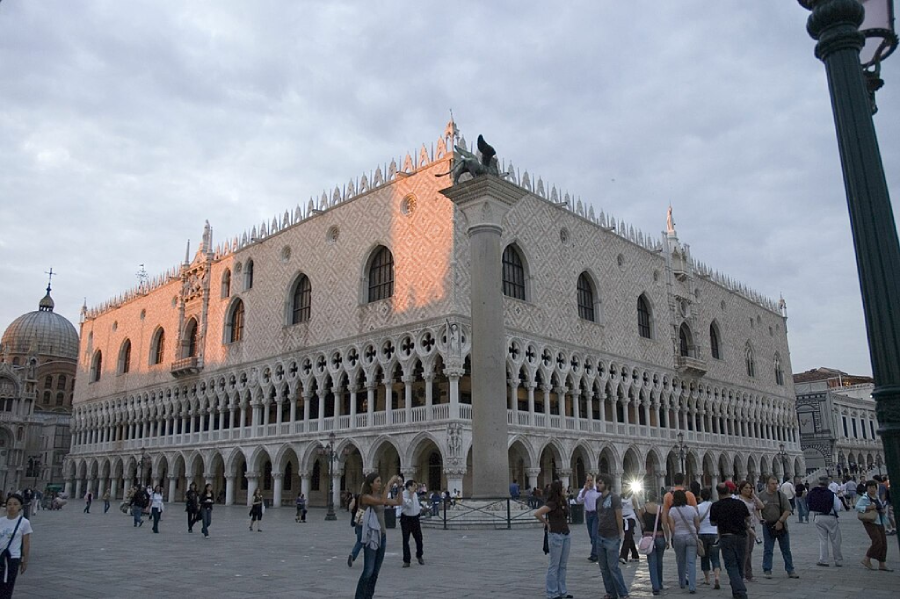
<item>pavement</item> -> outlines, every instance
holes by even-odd
[[[229,599],[256,597],[275,598],[352,597],[362,568],[362,555],[350,569],[345,562],[355,540],[347,512],[339,512],[337,521],[325,522],[325,509],[311,509],[306,524],[295,523],[292,508],[267,509],[261,532],[248,531],[248,508],[215,506],[209,539],[202,536],[199,523],[189,535],[183,504],[168,505],[158,534],[152,534],[150,522],[134,529],[131,519],[113,506],[106,515],[98,501],[87,515],[75,501],[60,511],[34,513],[30,568],[17,579],[16,599],[49,598],[177,598],[202,596]],[[424,530],[425,565],[402,569],[400,528],[389,530],[387,552],[376,590],[376,598],[450,597],[543,598],[547,559],[541,551],[541,529],[496,530]],[[843,537],[844,567],[817,567],[818,543],[814,524],[798,524],[793,516],[790,522],[791,543],[798,580],[787,579],[776,545],[772,580],[761,577],[761,545],[754,552],[755,582],[747,583],[750,598],[804,599],[857,596],[873,599],[887,599],[898,596],[900,569],[897,537],[888,537],[888,564],[898,572],[866,571],[859,563],[870,543],[861,523],[849,512],[840,519]],[[568,590],[575,598],[602,597],[604,593],[598,566],[587,561],[589,545],[584,525],[573,525],[572,549],[568,564]],[[645,561],[621,567],[633,598],[651,596],[647,565]],[[665,552],[663,597],[689,597],[677,587],[674,551]],[[701,585],[698,559],[698,592],[692,599],[731,599],[726,574],[722,573],[722,590]]]

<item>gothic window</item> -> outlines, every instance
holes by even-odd
[[[310,317],[311,305],[311,284],[307,275],[301,275],[293,287],[292,300],[291,323],[296,324],[308,321]]]
[[[644,295],[640,295],[637,300],[637,313],[639,336],[649,339],[652,338],[651,315],[649,304]]]
[[[710,351],[712,358],[717,359],[721,359],[720,348],[720,342],[719,333],[715,324],[716,323],[710,324],[710,329],[709,333],[710,337]]]
[[[755,365],[753,352],[752,348],[748,342],[745,347],[745,356],[747,375],[750,377],[755,377]]]
[[[234,343],[242,340],[243,336],[245,313],[244,303],[240,300],[236,300],[230,311],[226,322],[226,339],[228,343]]]
[[[164,329],[158,328],[153,338],[151,345],[150,365],[158,365],[163,363],[165,355],[165,336]]]
[[[57,382],[57,390],[65,390],[67,381],[67,377],[63,374],[64,375],[59,375]]]
[[[123,343],[120,351],[118,372],[122,374],[128,373],[130,371],[131,353],[131,343],[129,339],[126,339]]]
[[[682,357],[689,357],[691,354],[692,346],[690,330],[686,323],[683,322],[679,330],[679,352]]]
[[[774,362],[775,380],[777,385],[784,386],[784,375],[783,368],[781,362],[780,356],[777,352],[775,355]]]
[[[230,269],[225,269],[222,276],[221,283],[221,298],[224,299],[230,297],[231,291],[231,273]]]
[[[502,278],[503,294],[509,297],[521,300],[526,300],[525,275],[525,270],[523,261],[519,252],[513,244],[511,244],[505,248],[502,257]]]
[[[368,271],[368,303],[389,298],[393,296],[394,270],[394,263],[392,254],[388,248],[381,246],[376,249]]]
[[[197,356],[198,346],[198,332],[199,328],[196,319],[190,318],[184,330],[184,337],[182,341],[182,358],[188,358]]]
[[[100,380],[102,372],[102,352],[99,350],[95,352],[91,364],[89,382],[96,382]]]
[[[579,277],[577,283],[577,291],[578,313],[580,318],[588,321],[595,322],[594,297],[593,285],[586,273],[582,273]]]
[[[247,261],[247,262],[244,268],[244,286],[245,290],[249,290],[253,287],[254,267],[254,263],[252,259]]]

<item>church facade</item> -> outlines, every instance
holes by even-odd
[[[198,251],[169,273],[83,314],[71,451],[65,470],[66,485],[77,495],[109,489],[119,497],[135,482],[163,484],[170,500],[181,500],[187,484],[211,482],[226,503],[245,502],[257,487],[275,506],[290,502],[298,492],[322,504],[328,491],[357,490],[366,472],[399,473],[434,487],[468,494],[471,484],[472,402],[470,371],[470,253],[465,216],[440,191],[448,187],[453,143],[461,143],[452,124],[435,145],[367,175],[218,245],[208,224]],[[504,219],[502,269],[506,396],[488,399],[506,402],[510,474],[526,488],[561,478],[565,484],[581,484],[587,472],[610,472],[620,485],[635,478],[659,486],[680,469],[705,482],[804,471],[797,429],[784,308],[696,262],[677,236],[670,214],[666,232],[650,237],[590,209],[510,166],[508,180],[526,192]]]

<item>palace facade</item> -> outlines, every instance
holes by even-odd
[[[198,251],[168,273],[83,314],[71,452],[65,472],[68,487],[79,497],[87,488],[120,496],[135,482],[163,484],[170,500],[181,500],[187,484],[211,482],[227,503],[242,502],[259,486],[274,505],[288,504],[300,490],[315,503],[323,503],[328,489],[357,491],[365,472],[400,473],[437,488],[470,492],[472,401],[506,401],[510,476],[529,487],[560,477],[565,484],[580,485],[588,471],[610,472],[618,483],[640,477],[658,486],[680,469],[709,485],[721,479],[805,471],[797,431],[784,308],[695,261],[670,222],[659,235],[645,235],[509,166],[509,180],[527,192],[504,219],[502,265],[505,334],[506,398],[472,398],[470,382],[470,251],[464,215],[440,191],[448,186],[453,143],[462,144],[452,123],[435,146],[379,169],[218,245],[208,224]]]

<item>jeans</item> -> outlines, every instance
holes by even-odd
[[[91,502],[89,501],[88,501],[83,511],[83,513],[90,513]]]
[[[382,532],[380,547],[376,550],[368,547],[364,547],[364,567],[357,585],[355,599],[371,599],[374,595],[375,588],[382,563],[383,562],[386,548],[386,535]]]
[[[683,589],[685,585],[685,580],[687,579],[689,591],[696,591],[696,562],[697,542],[692,535],[678,535],[673,537],[673,547],[675,551],[678,577],[679,587]]]
[[[363,547],[361,540],[362,526],[355,526],[356,541],[351,551],[350,555],[353,561],[355,561]]]
[[[662,590],[663,572],[663,563],[664,553],[666,549],[666,541],[664,536],[660,535],[656,535],[654,539],[654,547],[652,552],[647,556],[650,578],[653,591],[658,592]]]
[[[546,591],[548,599],[555,599],[558,597],[567,595],[566,577],[567,571],[567,562],[570,550],[571,538],[569,534],[555,533],[548,533],[548,542],[550,551],[549,556],[549,564],[546,576]]]
[[[153,521],[153,533],[158,533],[159,532],[158,528],[158,524],[162,513],[160,509],[156,508],[152,508],[151,512],[151,516]]]
[[[606,593],[613,599],[629,596],[629,592],[619,566],[618,555],[620,547],[620,539],[617,537],[603,537],[598,535],[597,539],[598,549],[598,561]]]
[[[744,565],[747,545],[747,536],[729,535],[724,535],[719,539],[719,544],[723,562],[728,575],[733,597],[739,599],[747,599],[747,591],[743,580],[744,576]]]
[[[421,559],[423,555],[423,542],[419,516],[413,517],[401,514],[400,519],[402,535],[403,562],[408,564],[411,562],[410,535],[412,535],[416,544],[416,558]]]
[[[762,524],[764,545],[763,564],[763,571],[767,573],[771,572],[772,568],[774,543],[776,539],[771,535],[767,526]],[[784,561],[785,569],[789,574],[794,571],[788,531],[785,529],[783,535],[777,539]]]
[[[796,498],[796,503],[797,507],[799,522],[805,522],[809,523],[809,510],[807,502],[806,497]]]
[[[597,516],[596,511],[591,511],[585,510],[585,520],[591,544],[590,558],[593,560],[597,560],[598,551],[598,547],[597,543],[598,539],[597,530]]]
[[[208,536],[208,529],[211,524],[211,515],[212,507],[205,507],[201,509],[200,513],[202,521],[202,532],[204,536]]]
[[[193,511],[187,510],[187,515],[188,531],[192,532],[193,525],[200,519],[199,515],[199,511]]]
[[[7,580],[4,584],[2,576],[0,576],[0,599],[11,599],[12,597],[16,579],[20,569],[21,559],[19,558],[9,558],[9,568],[7,576]]]
[[[134,526],[139,526],[142,522],[142,507],[135,505],[131,507],[134,524]]]
[[[720,570],[719,550],[716,546],[718,538],[716,534],[700,534],[699,539],[705,548],[705,554],[701,559],[701,571],[706,572],[713,570]]]
[[[105,500],[104,503],[104,514],[107,513],[110,507],[110,502],[107,500]]]

